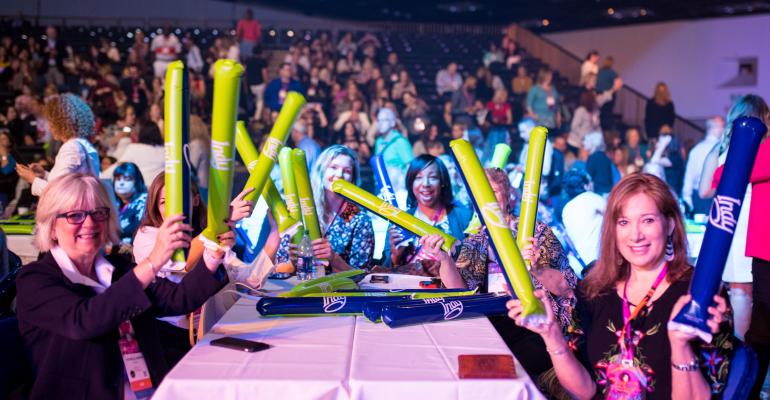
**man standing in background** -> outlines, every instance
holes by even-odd
[[[172,31],[170,26],[166,25],[159,34],[154,37],[151,43],[151,50],[155,55],[155,60],[153,64],[154,76],[157,78],[165,79],[165,75],[168,65],[172,62],[178,59],[179,54],[181,50],[181,43]]]

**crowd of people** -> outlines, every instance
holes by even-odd
[[[187,332],[196,320],[187,315],[205,303],[218,315],[233,302],[220,291],[237,283],[257,289],[275,269],[296,262],[298,249],[288,236],[281,237],[268,211],[257,249],[261,262],[247,264],[234,231],[235,222],[250,218],[255,204],[242,199],[248,188],[234,198],[229,219],[232,229],[217,238],[218,246],[202,235],[206,226],[213,61],[226,57],[245,65],[239,112],[259,144],[271,128],[289,91],[302,92],[308,103],[291,129],[290,146],[305,150],[323,237],[312,242],[313,255],[335,273],[353,268],[439,277],[445,287],[495,292],[507,290],[484,227],[472,228],[472,203],[448,150],[449,140],[469,139],[483,162],[491,160],[496,143],[526,142],[535,125],[548,127],[539,218],[532,241],[520,250],[530,264],[533,283],[548,312],[548,323],[538,328],[523,328],[519,301],[509,303],[510,317],[489,318],[529,374],[551,395],[584,398],[630,395],[651,398],[707,398],[724,390],[733,349],[745,339],[759,355],[761,369],[757,392],[767,370],[770,330],[761,318],[770,310],[766,292],[770,255],[761,243],[767,239],[768,213],[755,205],[768,199],[770,145],[763,143],[742,217],[725,274],[730,290],[715,297],[709,324],[718,339],[707,345],[691,335],[667,330],[666,323],[684,304],[692,273],[684,217],[707,212],[728,148],[733,120],[752,115],[769,124],[770,112],[762,98],[748,94],[737,101],[726,118],[711,118],[703,141],[689,150],[673,136],[674,106],[665,83],[658,84],[646,108],[645,127],[618,127],[613,116],[615,96],[624,84],[607,56],[599,67],[600,54],[591,51],[581,67],[579,106],[567,108],[549,68],[528,71],[510,29],[483,54],[483,66],[472,74],[458,62],[450,62],[435,76],[435,93],[421,93],[395,52],[385,52],[377,35],[345,33],[336,41],[327,33],[294,42],[275,71],[260,44],[261,28],[250,12],[237,24],[234,36],[220,36],[202,51],[189,33],[180,38],[167,26],[146,38],[141,30],[126,53],[107,40],[96,39],[87,51],[79,51],[58,38],[57,29],[49,25],[42,40],[15,32],[0,39],[0,80],[15,96],[0,118],[0,198],[7,218],[26,208],[36,211],[35,243],[45,256],[22,269],[17,282],[19,326],[36,373],[31,398],[61,397],[55,390],[69,379],[90,384],[75,386],[85,397],[120,398],[126,381],[116,341],[137,338],[154,384],[191,348]],[[190,161],[194,178],[194,213],[184,225],[181,216],[165,216],[163,125],[163,79],[169,62],[182,58],[191,73]],[[370,157],[380,155],[408,213],[458,239],[452,251],[442,251],[442,236],[411,237],[395,227],[388,228],[382,255],[374,254],[376,236],[371,215],[333,192],[330,185],[339,178],[360,185]],[[512,233],[518,230],[518,199],[527,147],[504,168],[484,169]],[[187,263],[175,263],[170,257],[175,250],[190,247]],[[437,109],[424,100],[434,94],[440,99]],[[276,167],[272,177],[281,188],[281,171]],[[18,159],[21,150],[34,159]],[[77,360],[77,369],[61,360]]]

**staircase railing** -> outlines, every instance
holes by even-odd
[[[577,85],[579,82],[582,59],[557,44],[518,25],[514,25],[515,39],[529,54],[547,64],[572,84]],[[644,130],[645,107],[649,98],[630,86],[624,85],[622,89],[616,94],[615,113],[621,115],[624,123],[628,125],[636,126]],[[704,134],[704,129],[687,119],[677,115],[672,129],[674,134],[682,144],[689,147],[701,140]]]

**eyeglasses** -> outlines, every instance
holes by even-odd
[[[59,214],[55,217],[60,218],[66,218],[67,222],[74,225],[78,225],[83,223],[85,221],[86,217],[90,215],[95,222],[101,222],[105,221],[109,219],[110,213],[110,209],[107,207],[99,207],[91,211],[77,210]]]

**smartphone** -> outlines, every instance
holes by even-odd
[[[29,164],[14,147],[12,147],[10,152],[17,164],[23,165],[25,166],[29,165]]]
[[[265,343],[230,337],[223,337],[212,341],[209,343],[213,346],[223,347],[246,352],[252,353],[268,349],[272,346]]]
[[[389,277],[386,275],[371,275],[370,279],[370,283],[389,283]]]

